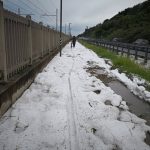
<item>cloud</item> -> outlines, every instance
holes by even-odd
[[[146,0],[62,0],[63,4],[63,26],[65,26],[65,24],[71,23],[72,32],[75,36],[79,34],[85,30],[86,26],[90,27],[94,26],[99,23],[102,23],[105,19],[109,19],[119,12],[129,7],[131,7],[135,5],[144,1]],[[11,0],[14,4],[16,2],[18,6],[19,4],[23,7],[27,9],[25,4],[24,6],[21,2],[22,1],[31,7],[30,12],[32,7],[36,15],[35,14],[36,18],[39,18],[47,24],[47,23],[52,26],[55,26],[56,20],[55,22],[55,17],[40,17],[40,14],[44,14],[42,13],[45,12],[49,14],[55,14],[56,10],[56,8],[60,9],[60,0]],[[41,8],[43,10],[38,9],[37,7]],[[35,8],[34,4],[35,5],[37,6]],[[36,13],[35,11],[37,8]],[[61,12],[57,13],[60,14],[60,13]],[[34,5],[31,4],[33,3]]]
[[[124,0],[126,1],[120,0],[79,0],[75,0],[77,1],[71,0],[65,0],[63,4],[63,16],[64,22],[71,22],[72,24],[72,32],[77,35],[85,30],[86,26],[92,27],[101,22],[102,23],[105,19],[109,19],[119,12],[129,7],[131,7],[135,5],[144,1],[145,0]]]

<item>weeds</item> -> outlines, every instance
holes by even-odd
[[[118,55],[113,52],[109,51],[105,48],[98,46],[90,44],[84,41],[80,41],[80,43],[81,43],[86,47],[92,50],[100,56],[104,58],[110,59],[112,62],[115,68],[119,68],[122,72],[126,72],[128,74],[135,74],[146,80],[150,82],[150,70],[143,67],[136,63],[132,60],[126,57]]]

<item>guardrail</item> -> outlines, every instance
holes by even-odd
[[[117,42],[113,42],[100,40],[92,39],[85,38],[83,39],[92,44],[94,44],[98,46],[102,46],[109,49],[110,50],[117,53],[118,54],[120,53],[122,56],[124,53],[129,57],[130,55],[134,56],[135,59],[142,58],[144,59],[144,63],[147,63],[148,60],[150,60],[150,47],[148,46],[141,46],[133,44],[125,43]]]
[[[49,54],[50,55],[52,51],[58,49],[59,45],[59,32],[43,25],[42,23],[37,23],[31,20],[31,16],[26,16],[26,18],[23,17],[4,9],[2,1],[0,1],[0,80],[3,81],[7,81],[7,80],[26,68],[27,66],[32,65],[32,63]],[[64,34],[62,34],[62,44],[69,40],[69,36]]]

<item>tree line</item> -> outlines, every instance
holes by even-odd
[[[116,15],[110,19],[106,19],[103,23],[100,23],[95,26],[88,29],[85,29],[85,32],[78,36],[90,37],[93,38],[112,40],[115,38],[116,38],[123,42],[127,42],[131,43],[138,39],[145,39],[149,41],[150,41],[150,0],[148,0],[144,2],[134,6],[135,7],[125,9],[124,11],[120,12]]]

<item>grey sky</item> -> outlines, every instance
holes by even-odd
[[[84,31],[86,27],[86,26],[91,27],[101,22],[102,23],[105,19],[109,19],[120,11],[124,10],[126,8],[131,7],[135,5],[144,1],[146,0],[63,0],[63,24],[71,22],[72,24],[71,26],[72,30],[72,34],[74,34],[76,35]],[[53,0],[53,3],[55,3],[55,5],[59,7],[59,0]]]
[[[77,35],[85,31],[86,26],[90,27],[94,26],[99,23],[101,23],[106,19],[108,19],[112,17],[120,11],[124,10],[126,8],[131,7],[135,5],[144,1],[146,0],[62,0],[63,2],[63,27],[66,23],[68,30],[68,23],[72,23],[71,25],[72,33],[73,35]],[[57,7],[59,10],[60,0],[3,0],[7,2],[12,1],[13,1],[13,3],[19,4],[19,2],[22,7],[26,7],[27,6],[23,4],[26,3],[35,10],[37,6],[40,7],[48,13],[54,14]],[[40,14],[45,13],[41,11],[37,16],[39,18],[46,24],[46,23],[53,24],[54,27],[55,25],[55,18],[53,17],[41,17]],[[35,9],[33,4],[32,6],[32,3],[36,5]],[[11,5],[8,7],[12,7]],[[28,9],[30,8],[25,8]],[[64,32],[64,27],[63,30]]]

